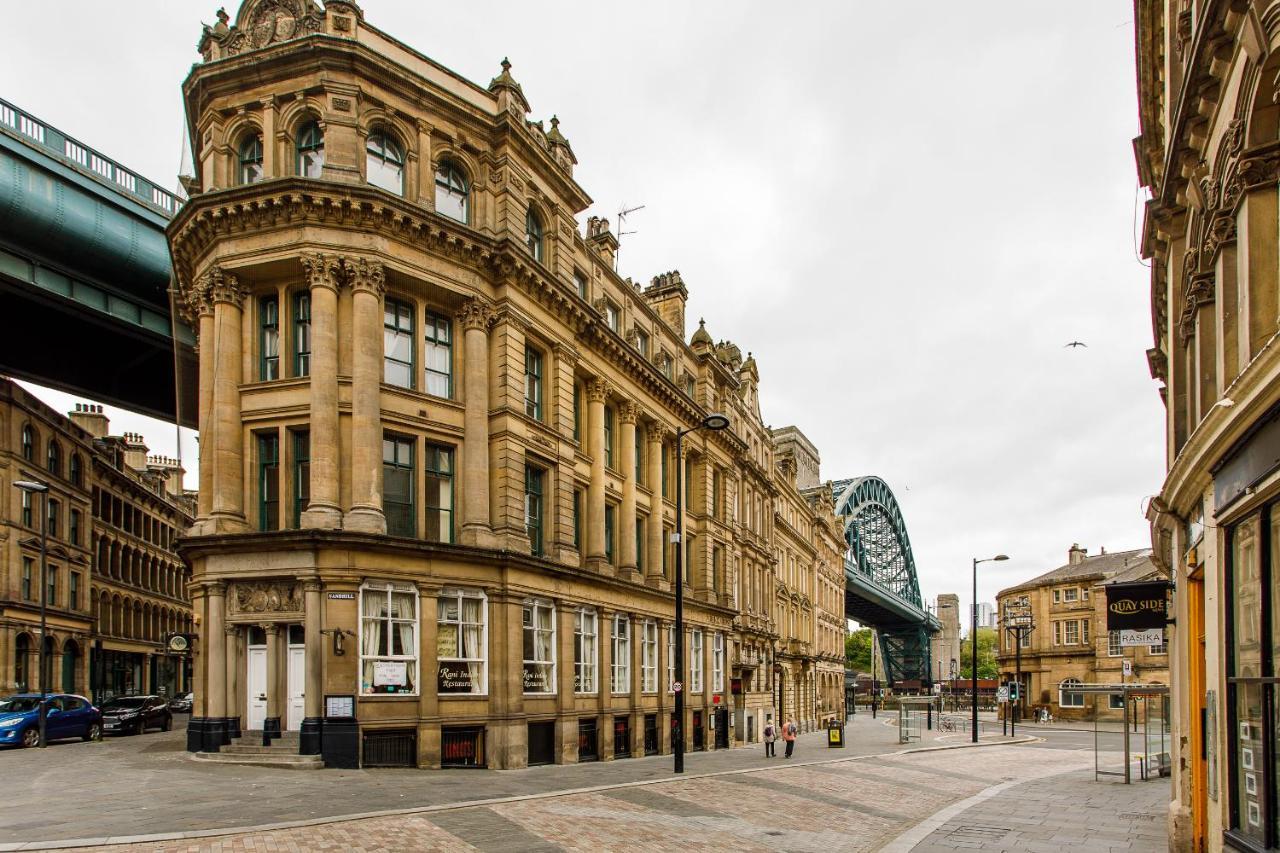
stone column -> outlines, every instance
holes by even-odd
[[[243,306],[247,293],[239,285],[236,277],[215,268],[211,274],[209,292],[214,308],[213,358],[215,362],[213,381],[212,411],[206,421],[206,428],[212,426],[212,480],[213,500],[210,519],[205,533],[242,532],[248,528],[244,512],[244,483],[241,411],[239,389],[242,379],[242,342]]]
[[[418,140],[418,185],[417,202],[434,208],[434,169],[431,153],[431,126],[428,122],[417,118],[416,125]]]
[[[620,406],[618,420],[621,427],[620,452],[621,457],[619,469],[624,475],[619,525],[620,547],[620,570],[625,575],[635,576],[638,570],[637,559],[637,530],[636,509],[637,487],[636,454],[636,425],[639,409],[632,401],[626,401]]]
[[[490,305],[474,298],[463,306],[460,317],[464,331],[464,443],[461,544],[490,547],[494,541],[489,512],[489,375],[488,330],[494,318]]]
[[[651,508],[646,535],[645,583],[664,591],[670,589],[669,582],[665,578],[663,570],[664,538],[664,499],[662,495],[662,463],[664,442],[670,431],[665,425],[655,421],[648,424],[646,432],[648,458],[647,463],[651,493]]]
[[[203,531],[212,512],[213,496],[213,389],[215,372],[216,332],[213,303],[209,291],[211,276],[207,275],[202,277],[187,295],[187,302],[198,315],[198,412],[197,423],[199,434],[197,517],[193,528],[196,533]]]
[[[670,716],[674,699],[669,692],[669,684],[667,670],[669,657],[668,640],[673,627],[672,623],[659,619],[658,624],[658,684],[657,701],[658,745],[660,754],[669,754],[671,746]]]
[[[201,750],[217,752],[226,740],[226,720],[225,605],[226,585],[219,580],[205,585],[206,605],[206,629],[204,633],[206,657],[206,681],[208,694],[206,698],[206,731]]]
[[[368,533],[386,533],[386,523],[382,507],[382,443],[380,409],[380,388],[383,372],[383,297],[385,290],[384,270],[380,262],[362,259],[344,259],[343,266],[353,290],[353,347],[351,469],[351,507],[344,520],[344,528]]]
[[[612,671],[612,621],[615,613],[598,607],[597,612],[598,665],[597,673],[598,701],[597,741],[600,761],[610,761],[614,759]]]
[[[281,625],[274,623],[267,623],[262,625],[266,635],[266,714],[263,726],[262,740],[264,746],[269,746],[272,740],[281,737],[281,692],[280,685],[281,663]]]
[[[591,456],[591,479],[588,487],[585,520],[586,551],[588,567],[603,573],[612,572],[606,560],[604,534],[605,496],[605,458],[604,413],[605,403],[610,391],[610,385],[604,380],[596,377],[587,384],[588,412],[588,451]]]
[[[245,693],[241,688],[241,671],[238,638],[240,631],[238,626],[227,624],[225,628],[225,645],[224,649],[225,663],[227,738],[241,737],[241,711]]]
[[[321,610],[322,606],[322,585],[319,580],[310,578],[302,581],[304,588],[304,627],[305,661],[304,713],[300,734],[300,754],[312,755],[321,754],[321,735],[323,711],[323,638],[320,632],[323,626]]]
[[[276,98],[273,94],[261,100],[262,114],[263,176],[265,180],[281,176],[284,170],[277,170],[276,109]],[[237,156],[234,151],[233,157]]]
[[[310,497],[299,522],[303,528],[341,528],[342,514],[339,502],[339,469],[340,449],[338,406],[338,292],[342,278],[341,260],[333,255],[313,254],[301,258],[308,280],[310,298],[312,346],[310,360]]]

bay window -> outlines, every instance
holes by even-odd
[[[555,665],[555,611],[551,602],[537,599],[529,599],[523,605],[523,692],[527,694],[554,694],[556,690]]]
[[[482,591],[463,589],[444,589],[437,600],[437,691],[442,694],[485,694],[487,689],[487,598]]]
[[[361,693],[365,695],[384,694],[416,694],[418,690],[418,595],[415,587],[408,585],[369,582],[360,588],[360,649]]]

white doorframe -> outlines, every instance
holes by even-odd
[[[256,731],[263,729],[266,716],[267,672],[267,646],[251,645],[246,648],[247,665],[246,690],[247,719],[245,729]]]
[[[287,701],[285,731],[299,731],[305,714],[305,700],[304,695],[306,675],[305,645],[289,645],[287,649]]]

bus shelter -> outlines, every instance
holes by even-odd
[[[935,699],[931,694],[922,696],[903,696],[898,698],[898,717],[899,743],[908,743],[921,740],[923,727],[925,719],[931,712]]]
[[[1123,777],[1125,785],[1131,783],[1135,767],[1141,780],[1170,776],[1169,721],[1169,686],[1160,684],[1122,683],[1118,684],[1087,684],[1071,687],[1072,692],[1085,694],[1091,698],[1094,729],[1095,781],[1104,776]],[[1100,755],[1105,752],[1100,737],[1116,732],[1099,728],[1100,710],[1113,710],[1123,706],[1123,770],[1105,769]]]

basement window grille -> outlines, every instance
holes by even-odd
[[[363,754],[362,767],[416,767],[416,731],[411,729],[401,730],[366,730],[363,735]]]
[[[484,738],[484,728],[479,726],[470,727],[443,727],[441,731],[441,767],[466,767],[481,768],[485,766]]]

